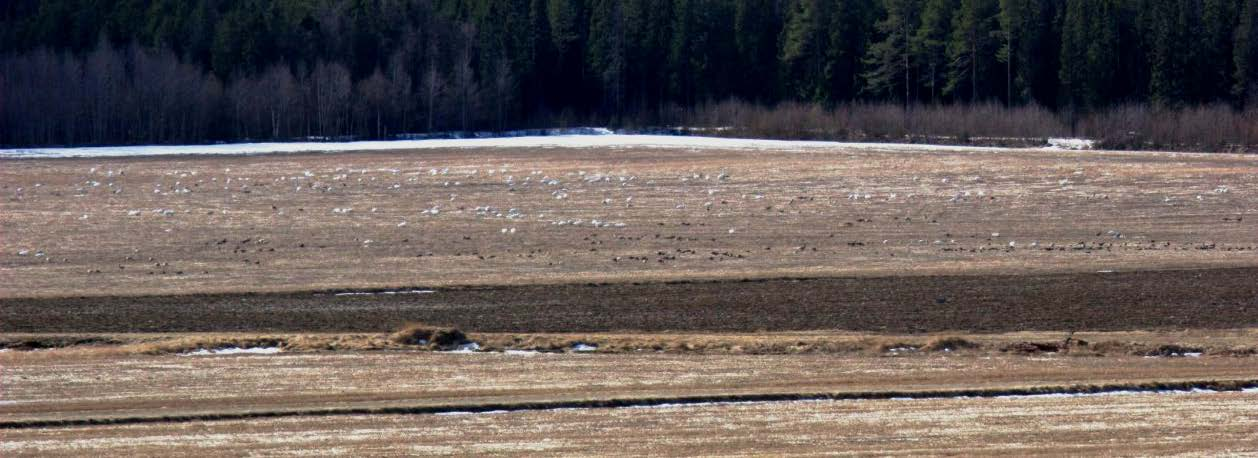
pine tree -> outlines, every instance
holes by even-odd
[[[899,98],[906,106],[912,102],[912,80],[913,61],[910,46],[911,35],[918,29],[918,2],[914,0],[883,0],[885,16],[875,23],[875,28],[882,39],[871,44],[865,59],[865,63],[868,69],[864,74],[866,89],[869,93],[882,95],[892,99]]]
[[[1060,78],[1067,106],[1074,110],[1087,110],[1100,107],[1110,102],[1110,93],[1118,67],[1118,21],[1116,0],[1067,0],[1063,19]]]
[[[1194,3],[1180,0],[1149,0],[1149,29],[1145,34],[1149,38],[1150,98],[1154,106],[1171,107],[1178,107],[1190,101],[1193,93],[1189,79],[1197,76],[1190,74],[1190,65],[1194,64],[1197,44],[1193,39],[1200,28],[1198,12]]]
[[[1233,35],[1238,23],[1241,2],[1237,0],[1205,0],[1202,13],[1203,38],[1201,47],[1198,51],[1198,64],[1204,71],[1194,72],[1198,80],[1198,98],[1204,102],[1213,102],[1226,99],[1230,92],[1231,76],[1234,70],[1233,49]]]
[[[795,0],[788,8],[782,33],[780,60],[782,68],[781,74],[788,92],[795,100],[823,102],[829,98],[828,88],[825,83],[826,65],[825,51],[828,44],[824,28],[826,19],[821,0]]]
[[[744,99],[765,102],[773,101],[777,97],[773,88],[776,81],[777,57],[777,40],[780,32],[782,19],[775,14],[774,2],[770,0],[735,0],[734,11],[733,36],[737,54],[737,67],[751,70],[742,74],[733,91]]]
[[[1254,99],[1258,97],[1258,0],[1244,0],[1239,19],[1234,35],[1233,58],[1234,63],[1233,84],[1232,94],[1239,104],[1252,107]]]
[[[947,45],[950,35],[953,14],[959,5],[959,0],[926,0],[923,6],[920,24],[913,36],[911,46],[913,54],[922,67],[922,79],[930,94],[928,100],[932,103],[938,103],[940,77],[944,74],[948,64]]]
[[[950,59],[948,80],[944,91],[962,99],[961,94],[968,93],[965,99],[971,102],[977,102],[984,94],[980,94],[980,88],[996,88],[1003,85],[990,75],[999,46],[998,7],[996,0],[961,0],[957,13],[954,17],[952,35],[948,45],[948,52]]]
[[[599,78],[600,91],[603,95],[603,109],[605,113],[615,116],[621,115],[624,107],[627,73],[627,37],[624,10],[621,0],[593,0],[590,9],[590,37],[587,48],[587,60],[592,74]]]

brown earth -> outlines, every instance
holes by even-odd
[[[845,148],[799,151],[622,148],[445,150],[225,157],[6,160],[0,163],[0,298],[185,294],[470,285],[504,285],[797,277],[862,277],[1074,273],[1258,266],[1258,156],[1163,153],[1063,152],[1032,150],[916,150],[894,146],[875,150]]]
[[[468,331],[496,332],[717,331],[843,330],[903,333],[953,331],[979,332],[1225,328],[1258,326],[1258,268],[1203,270],[1009,275],[1005,276],[919,276],[876,278],[837,278],[696,282],[529,285],[494,287],[438,288],[431,293],[338,296],[329,292],[107,297],[0,299],[0,328],[7,332],[389,332],[411,321],[455,326]]]

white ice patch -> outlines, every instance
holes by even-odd
[[[433,290],[402,290],[398,291],[365,292],[346,292],[333,294],[336,296],[361,296],[384,295],[396,295],[419,294],[430,294],[436,292]]]
[[[489,410],[491,411],[476,412],[466,411],[462,411],[440,412],[433,414],[439,416],[459,416],[468,415],[491,414],[495,414],[510,413],[506,410]]]
[[[473,353],[479,351],[481,347],[478,343],[474,342],[469,342],[458,345],[454,350],[449,351],[449,353]]]
[[[543,354],[542,352],[530,350],[509,350],[511,349],[503,351],[503,354],[507,355],[524,356],[534,356]]]
[[[571,347],[572,351],[577,352],[592,352],[597,350],[597,345],[592,344],[580,343],[576,343]]]
[[[0,150],[0,158],[27,158],[157,156],[166,155],[242,155],[276,153],[365,151],[449,148],[488,148],[503,147],[526,148],[581,148],[604,147],[618,148],[633,147],[662,148],[772,150],[848,150],[923,151],[980,151],[997,152],[1015,150],[1008,148],[893,143],[852,143],[828,141],[798,141],[662,135],[609,134],[536,136],[488,138],[333,142],[248,143],[197,145],[156,145],[66,148],[25,148]],[[1070,139],[1061,145],[1090,144],[1087,140]],[[1061,149],[1050,145],[1049,149]]]
[[[179,354],[179,356],[204,356],[227,355],[250,354],[273,354],[280,353],[281,349],[277,347],[251,347],[247,348],[231,347],[216,349],[200,349],[195,351]]]
[[[1191,357],[1193,358],[1200,357],[1204,354],[1201,352],[1174,352],[1164,355],[1151,355],[1143,357],[1145,358],[1158,358],[1169,357],[1173,358],[1178,357]]]
[[[1084,150],[1093,149],[1095,142],[1094,140],[1075,138],[1049,138],[1047,142],[1050,148],[1057,149],[1080,150]]]

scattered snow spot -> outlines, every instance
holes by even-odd
[[[462,411],[440,412],[434,415],[441,416],[457,416],[468,415],[491,414],[496,414],[507,413],[510,411],[504,410],[489,410],[491,411],[476,412],[466,411]]]
[[[474,342],[467,342],[458,345],[452,350],[445,352],[448,353],[473,353],[479,351],[481,347],[478,343]]]
[[[592,352],[597,350],[598,346],[595,344],[590,344],[578,342],[571,347],[572,351],[577,352]]]
[[[282,352],[279,347],[251,347],[247,348],[231,347],[216,349],[200,349],[195,351],[179,354],[179,356],[201,356],[224,355],[251,354],[274,354]]]
[[[1094,149],[1095,141],[1086,139],[1074,138],[1049,138],[1047,142],[1050,148],[1057,149],[1079,150]]]
[[[399,290],[395,291],[365,292],[343,292],[334,294],[334,296],[361,296],[384,295],[394,295],[417,294],[430,294],[436,292],[433,290]]]
[[[542,352],[531,350],[512,350],[510,349],[502,352],[506,355],[529,356],[533,356],[543,354]]]

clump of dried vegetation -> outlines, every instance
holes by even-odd
[[[450,348],[468,342],[467,335],[457,328],[435,326],[422,323],[409,323],[396,332],[390,335],[390,340],[394,343],[402,345],[409,345],[428,346],[436,348]]]

